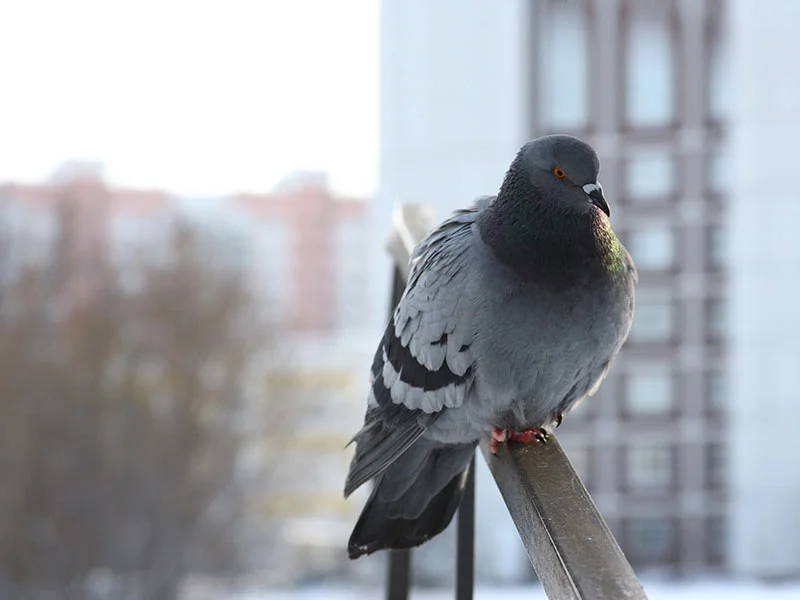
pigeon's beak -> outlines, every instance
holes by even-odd
[[[589,196],[590,202],[599,208],[608,216],[610,216],[610,208],[604,197],[602,188],[599,183],[591,183],[583,186],[582,188],[587,195]]]

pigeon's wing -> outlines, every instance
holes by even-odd
[[[391,319],[376,353],[372,368],[372,384],[364,428],[353,438],[357,445],[345,488],[347,496],[365,482],[380,474],[414,443],[446,409],[461,406],[473,382],[474,370],[472,350],[473,324],[472,308],[465,295],[474,222],[478,213],[490,201],[487,197],[480,199],[469,209],[459,211],[443,223],[418,245],[412,257],[412,268],[405,291]]]

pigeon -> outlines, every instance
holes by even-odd
[[[576,404],[596,391],[628,335],[633,315],[637,270],[630,255],[611,230],[609,208],[598,180],[599,159],[590,145],[570,135],[550,135],[525,143],[513,160],[496,195],[479,197],[470,207],[455,212],[415,247],[406,287],[381,340],[371,368],[371,386],[363,428],[352,439],[356,446],[345,484],[345,497],[370,480],[373,489],[349,539],[348,552],[352,559],[381,550],[416,547],[443,531],[449,525],[462,497],[470,462],[481,439],[488,439],[495,454],[503,443],[546,443],[548,434]]]

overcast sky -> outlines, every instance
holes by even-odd
[[[163,188],[188,195],[269,190],[284,173],[300,168],[329,170],[334,186],[343,192],[364,195],[374,191],[377,166],[378,57],[378,0],[252,0],[248,1],[120,0],[19,1],[1,0],[0,11],[0,180],[38,181],[48,176],[59,163],[71,158],[97,160],[105,164],[107,178],[114,183]]]

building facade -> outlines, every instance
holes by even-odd
[[[7,183],[0,185],[0,224],[4,236],[20,255],[6,258],[10,269],[26,264],[57,260],[56,269],[64,279],[65,293],[71,297],[85,296],[98,286],[102,264],[108,258],[123,278],[143,254],[156,255],[178,220],[193,222],[216,238],[210,258],[242,268],[250,274],[256,292],[263,295],[266,309],[289,332],[307,335],[324,335],[361,326],[367,303],[367,271],[363,268],[368,238],[366,201],[338,196],[329,188],[326,175],[317,173],[295,173],[271,193],[205,198],[186,197],[155,190],[110,186],[104,181],[101,166],[70,162],[59,168],[48,183],[34,184]]]
[[[775,543],[790,503],[800,501],[800,475],[787,464],[797,443],[785,432],[773,470],[766,435],[758,463],[740,443],[748,422],[753,423],[762,379],[750,348],[759,348],[759,364],[784,365],[799,359],[797,350],[776,362],[776,347],[748,316],[767,283],[749,249],[733,261],[728,236],[749,227],[757,209],[738,197],[737,181],[753,190],[764,182],[769,151],[761,141],[760,178],[744,163],[754,152],[741,149],[763,133],[772,144],[780,132],[770,114],[780,114],[783,128],[800,103],[798,85],[770,66],[770,60],[796,51],[798,24],[776,7],[768,19],[759,15],[765,8],[743,0],[474,0],[382,1],[382,94],[380,188],[375,218],[386,224],[392,206],[403,201],[433,205],[440,219],[478,195],[496,192],[508,164],[523,141],[549,133],[570,133],[593,143],[601,158],[601,180],[611,204],[613,225],[637,261],[640,273],[635,320],[629,341],[599,393],[567,418],[558,435],[636,569],[688,573],[731,570],[752,575],[800,574],[800,550],[795,543]],[[519,577],[530,570],[520,547],[507,541],[516,535],[485,469],[479,471],[479,510],[477,551],[486,576]],[[800,413],[796,399],[796,368],[773,373],[782,423],[797,423]],[[754,516],[764,489],[750,485],[770,472],[771,515]],[[764,72],[784,79],[779,100],[761,82]],[[796,252],[787,258],[778,243],[790,243],[782,233],[769,249],[796,270]],[[796,282],[773,282],[790,298]],[[787,184],[797,170],[776,160],[785,170]],[[778,323],[768,330],[773,340],[781,336]],[[790,320],[777,299],[772,308]],[[780,231],[780,224],[773,220],[769,231]],[[503,538],[508,554],[497,550]]]
[[[366,202],[362,199],[347,198],[336,194],[330,189],[326,174],[301,172],[289,176],[268,194],[241,194],[230,198],[223,211],[239,215],[243,228],[249,221],[257,230],[250,236],[259,245],[253,248],[252,255],[264,259],[265,283],[274,286],[282,312],[281,320],[293,331],[306,334],[333,332],[342,329],[358,327],[365,313],[367,273],[363,267],[368,238]]]
[[[728,115],[723,2],[589,1],[547,1],[531,3],[530,118],[532,135],[565,131],[592,142],[602,158],[602,181],[616,208],[613,221],[616,231],[635,258],[640,272],[635,319],[627,345],[601,392],[572,415],[562,430],[564,443],[590,487],[598,505],[635,567],[683,572],[718,570],[725,567],[728,506],[725,381],[727,266],[721,242],[727,217],[726,142]]]

